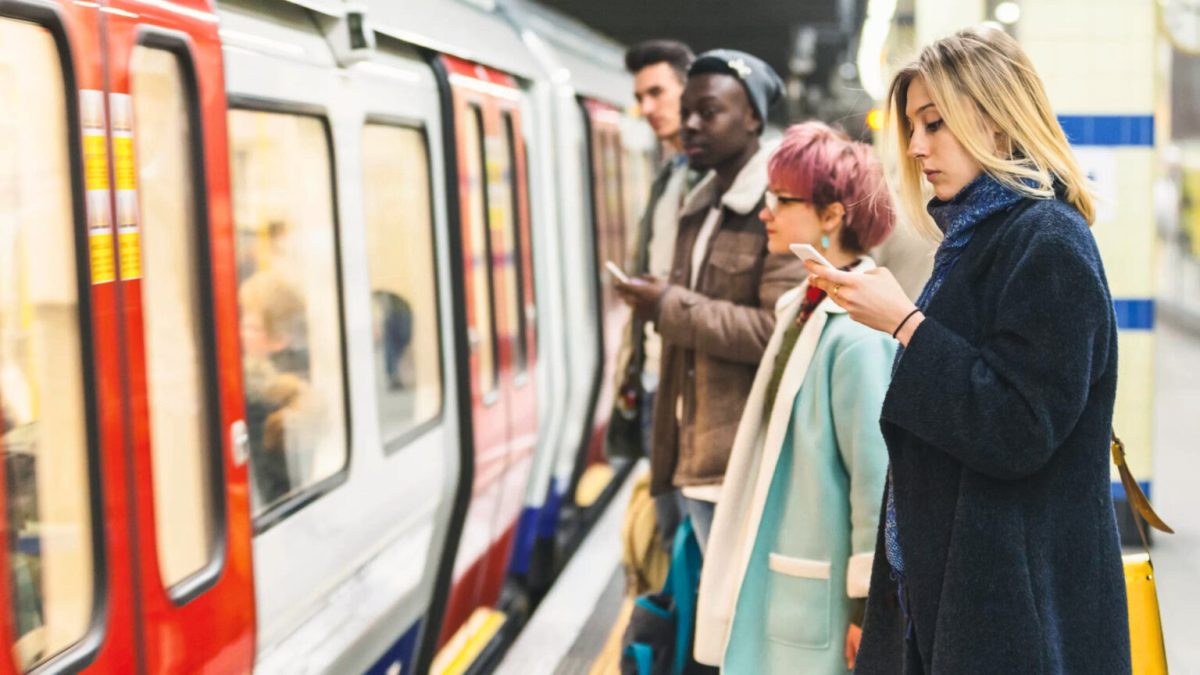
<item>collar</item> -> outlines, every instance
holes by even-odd
[[[807,277],[801,284],[785,292],[776,303],[776,313],[777,321],[791,321],[796,315],[809,285]],[[815,311],[824,312],[828,314],[846,314],[847,310],[836,304],[830,297],[826,297],[817,307]],[[851,272],[856,274],[865,272],[878,266],[871,257],[865,255],[859,257],[859,263]]]
[[[760,149],[747,162],[739,172],[729,189],[721,197],[720,202],[722,206],[742,215],[750,214],[755,210],[768,186],[767,163],[777,144],[760,141]],[[687,216],[710,207],[715,202],[716,176],[715,171],[709,171],[701,181],[688,194],[680,215]]]

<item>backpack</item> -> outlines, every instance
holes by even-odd
[[[689,517],[684,517],[675,534],[670,568],[661,591],[642,595],[636,599],[622,642],[621,675],[687,675],[703,673],[716,673],[717,669],[697,664],[691,656],[694,633],[695,606],[700,574],[701,555]]]

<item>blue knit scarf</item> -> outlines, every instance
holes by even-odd
[[[926,208],[945,237],[936,251],[932,274],[916,301],[916,306],[924,312],[970,243],[977,225],[991,216],[1012,207],[1022,199],[1022,195],[984,172],[963,188],[947,202],[934,197]],[[903,578],[904,568],[898,539],[891,471],[889,466],[887,481],[887,493],[884,540],[887,559],[897,579]],[[892,370],[894,375],[905,349],[901,344],[897,350]]]

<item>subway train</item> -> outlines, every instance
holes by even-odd
[[[623,72],[620,46],[543,7],[518,0],[417,0],[344,3],[339,0],[0,0],[0,401],[5,545],[0,554],[0,640],[11,647],[1,673],[479,672],[519,626],[630,470],[630,462],[604,456],[616,360],[628,314],[602,270],[605,260],[624,261],[656,164],[656,140],[631,113],[631,79]]]

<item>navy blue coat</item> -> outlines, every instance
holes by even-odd
[[[1110,293],[1095,241],[1079,212],[1061,201],[1027,199],[979,224],[970,244],[932,301],[899,364],[884,403],[881,424],[892,463],[899,539],[904,558],[908,607],[913,620],[914,640],[905,640],[905,627],[882,543],[882,517],[857,673],[1076,674],[1129,673],[1131,668],[1125,588],[1110,485],[1110,433],[1117,378],[1117,332]]]

